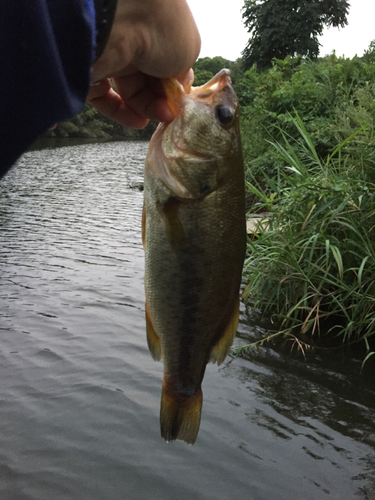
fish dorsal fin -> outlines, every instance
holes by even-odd
[[[220,365],[224,360],[229,351],[235,337],[237,329],[239,317],[239,298],[236,303],[233,311],[231,315],[230,320],[226,329],[224,333],[217,343],[212,347],[210,358],[210,362]]]
[[[162,350],[161,341],[159,337],[156,333],[152,323],[148,306],[146,301],[145,311],[146,315],[146,320],[147,340],[149,349],[152,356],[155,361],[160,361],[162,358]]]

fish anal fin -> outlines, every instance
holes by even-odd
[[[224,333],[218,341],[212,348],[210,358],[210,362],[220,365],[224,360],[229,351],[235,337],[237,329],[239,317],[239,300],[238,300],[231,315],[229,322],[226,328]]]
[[[153,359],[156,361],[160,361],[162,358],[162,352],[161,341],[159,337],[156,333],[152,323],[148,306],[147,301],[146,304],[145,310],[146,316],[146,321],[147,341],[149,349]]]
[[[182,394],[168,387],[168,384],[164,378],[163,383],[161,404],[160,417],[161,435],[167,442],[175,440],[180,440],[192,445],[196,440],[198,433],[200,424],[202,404],[203,397],[201,388],[196,389],[193,394]]]
[[[185,237],[184,229],[179,217],[178,210],[181,203],[175,198],[169,198],[167,202],[159,205],[159,208],[162,215],[165,226],[166,233],[168,237],[171,246],[174,251],[177,252],[181,251],[184,248],[186,240]]]
[[[146,215],[145,202],[143,203],[142,220],[142,241],[143,247],[145,250],[146,242]]]

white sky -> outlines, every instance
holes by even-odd
[[[244,0],[187,0],[201,34],[202,46],[200,57],[211,57],[220,56],[229,60],[235,60],[241,56],[241,52],[247,43],[249,36],[242,22],[241,10]],[[325,29],[323,36],[319,40],[322,45],[320,52],[321,57],[335,50],[338,56],[345,55],[346,57],[361,56],[368,47],[371,41],[375,39],[375,0],[351,0],[347,26],[342,29],[335,28]]]

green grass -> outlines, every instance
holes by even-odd
[[[363,127],[339,144],[326,159],[322,160],[315,149],[313,142],[300,117],[290,118],[298,132],[297,140],[281,131],[283,141],[271,143],[281,163],[272,179],[264,172],[263,178],[247,183],[247,188],[259,200],[251,211],[268,212],[269,218],[248,241],[248,257],[245,262],[244,275],[248,282],[244,295],[246,303],[277,320],[282,334],[293,335],[298,340],[299,334],[307,334],[313,340],[315,336],[339,339],[340,345],[363,341],[367,349],[367,358],[374,354],[371,348],[371,338],[375,339],[375,183],[375,166],[372,141],[368,136],[368,128]],[[233,350],[236,354],[247,346]]]

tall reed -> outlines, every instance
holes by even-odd
[[[369,341],[375,334],[375,187],[375,164],[372,156],[368,154],[366,135],[361,129],[339,144],[327,159],[322,160],[316,151],[300,117],[296,115],[292,120],[298,132],[297,141],[282,131],[283,143],[270,141],[282,164],[272,178],[265,173],[261,182],[254,181],[247,184],[247,189],[259,199],[252,210],[258,212],[267,212],[267,219],[260,222],[248,242],[248,257],[245,263],[244,275],[248,282],[244,295],[246,303],[270,316],[278,318],[281,330],[296,334],[303,333],[336,336],[345,344],[364,340],[369,356],[373,355]]]

